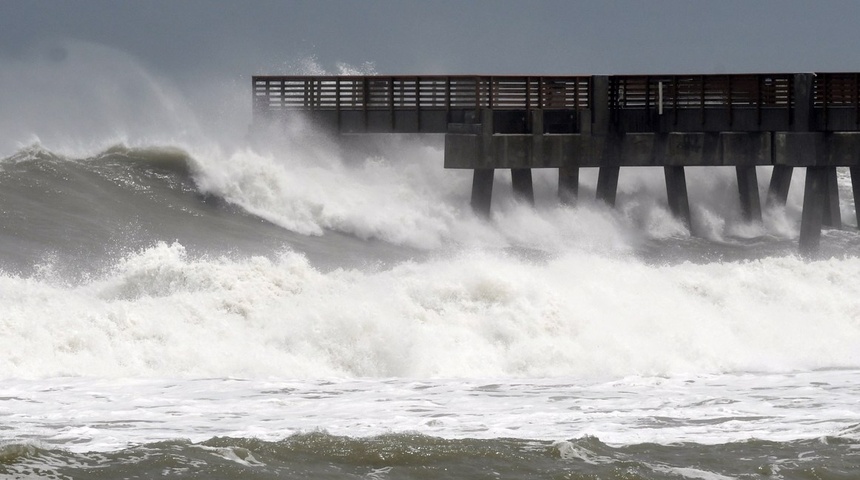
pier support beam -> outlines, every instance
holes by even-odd
[[[857,222],[858,228],[860,228],[860,166],[850,167],[850,171],[852,186],[854,201],[855,214]]]
[[[839,206],[839,196],[837,178],[837,172],[836,167],[826,167],[826,179],[827,179],[822,224],[824,226],[838,229],[842,227],[840,207]]]
[[[620,171],[620,167],[616,166],[611,166],[609,167],[600,167],[599,170],[596,194],[597,200],[605,202],[608,205],[614,207],[616,202],[617,186]]]
[[[793,167],[781,165],[774,165],[768,191],[767,206],[776,205],[783,206],[786,204],[793,171]]]
[[[737,166],[736,169],[741,208],[744,220],[748,222],[762,222],[762,218],[761,207],[756,170],[756,166]]]
[[[827,167],[807,167],[799,243],[800,252],[805,255],[814,253],[819,248],[827,185]]]
[[[511,170],[513,191],[515,196],[519,199],[529,203],[530,205],[534,206],[534,197],[532,177],[532,173],[530,168],[515,168]]]
[[[667,197],[670,210],[674,216],[682,220],[692,233],[692,225],[686,183],[684,166],[666,166],[664,170],[667,192]]]
[[[474,169],[473,178],[471,200],[471,207],[476,214],[489,219],[491,205],[494,176],[494,169]]]
[[[795,74],[793,79],[794,117],[792,124],[792,132],[809,132],[813,124],[813,118],[814,96],[813,91],[814,75],[807,73],[802,74]],[[785,165],[774,165],[768,191],[767,206],[782,206],[786,204],[793,171],[793,167]],[[806,188],[804,194],[804,212],[806,209]],[[807,180],[811,173],[807,169]]]
[[[609,76],[593,76],[591,88],[592,120],[590,127],[592,135],[596,136],[605,146],[613,147],[618,144],[614,141],[618,138],[615,134],[610,135],[611,122]],[[597,201],[602,201],[608,205],[614,207],[616,202],[617,186],[620,170],[619,166],[608,165],[610,166],[601,166],[599,170],[596,194]]]
[[[579,176],[579,167],[559,167],[558,188],[558,193],[560,202],[565,205],[571,205],[575,204],[578,196]]]

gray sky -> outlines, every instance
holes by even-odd
[[[244,136],[251,117],[250,74],[309,74],[315,69],[337,74],[339,62],[359,68],[369,62],[379,74],[556,74],[789,72],[812,71],[860,71],[860,1],[814,0],[615,0],[562,1],[556,0],[349,0],[283,1],[225,0],[0,0],[0,158],[33,142],[52,147],[91,149],[87,142],[120,142],[137,138],[166,143],[195,135],[221,139]]]
[[[860,2],[823,0],[716,1],[646,0],[590,1],[468,0],[280,1],[169,0],[145,1],[95,0],[63,1],[30,0],[24,1],[0,0],[0,61],[20,60],[49,51],[53,43],[71,39],[101,44],[129,53],[148,68],[178,80],[197,78],[202,73],[239,78],[255,73],[286,73],[301,58],[312,55],[330,72],[338,61],[354,65],[373,62],[377,72],[385,74],[439,73],[548,74],[769,72],[782,71],[860,71]]]

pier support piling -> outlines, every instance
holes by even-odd
[[[767,202],[767,206],[776,205],[783,206],[786,204],[793,171],[793,167],[781,165],[774,165],[768,191]]]
[[[860,228],[860,166],[850,167],[850,173],[853,193],[855,209],[855,214],[857,222],[858,228]]]
[[[559,167],[558,188],[558,193],[560,202],[565,205],[571,205],[575,204],[578,196],[579,176],[579,167]]]
[[[737,166],[736,169],[741,208],[744,220],[748,222],[761,222],[762,218],[761,207],[756,170],[756,166]]]
[[[491,205],[494,176],[494,169],[474,169],[473,178],[471,200],[471,207],[476,214],[489,219]]]
[[[511,170],[513,191],[515,196],[519,199],[528,203],[534,207],[534,196],[531,168],[515,168]]]
[[[599,170],[596,194],[597,201],[602,201],[608,205],[614,207],[616,202],[617,186],[620,171],[620,167],[616,166],[612,166],[608,167],[600,167]]]
[[[813,254],[819,248],[827,185],[827,167],[807,167],[799,243],[800,252],[805,255]]]
[[[839,229],[842,227],[837,178],[837,172],[836,167],[826,167],[826,186],[822,225],[827,227]]]
[[[666,166],[664,170],[667,192],[667,197],[670,210],[674,216],[682,220],[692,233],[692,225],[686,183],[684,166]]]

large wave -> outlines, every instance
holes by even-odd
[[[0,297],[3,307],[0,367],[9,376],[93,375],[343,377],[381,376],[432,377],[553,376],[593,377],[739,371],[778,371],[859,366],[857,346],[860,338],[860,259],[807,262],[790,256],[746,262],[652,266],[632,259],[571,252],[541,262],[483,250],[375,269],[338,269],[325,273],[313,267],[301,254],[283,251],[276,259],[189,258],[182,246],[162,244],[125,258],[103,277],[76,285],[50,278],[0,276]]]
[[[256,127],[247,140],[225,139],[193,120],[194,135],[182,134],[186,110],[178,108],[170,90],[144,74],[145,89],[180,123],[134,122],[123,109],[103,111],[124,118],[134,140],[117,144],[114,132],[69,131],[76,141],[66,144],[59,134],[0,160],[0,196],[4,217],[0,232],[0,371],[9,376],[91,375],[215,376],[589,376],[825,368],[858,365],[857,235],[834,231],[825,234],[824,250],[836,258],[808,263],[793,256],[802,189],[794,184],[786,209],[767,209],[762,225],[742,221],[731,169],[688,169],[695,236],[667,212],[662,172],[658,169],[624,169],[619,185],[617,210],[593,201],[596,171],[583,170],[580,202],[574,208],[557,204],[555,171],[535,171],[536,209],[515,200],[507,172],[497,171],[492,219],[479,219],[468,209],[470,171],[443,170],[441,140],[392,136],[365,141],[337,141],[298,119]],[[87,61],[86,49],[73,45],[69,54]],[[854,212],[850,195],[842,195],[844,213]],[[764,191],[768,168],[758,176]],[[47,131],[64,129],[47,122]]]

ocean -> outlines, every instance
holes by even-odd
[[[241,142],[134,139],[112,142],[24,143],[2,154],[0,173],[0,478],[313,478],[818,479],[860,478],[860,241],[847,172],[839,172],[844,229],[824,231],[820,256],[806,259],[797,254],[803,175],[796,172],[787,206],[766,209],[761,225],[742,221],[732,169],[687,169],[695,235],[668,213],[661,169],[623,169],[616,210],[593,201],[596,171],[583,170],[579,202],[571,207],[557,204],[555,171],[535,171],[536,208],[520,204],[512,195],[509,174],[497,171],[492,218],[480,220],[469,209],[471,172],[442,169],[442,139],[401,136],[349,139],[341,144],[299,121],[255,131]],[[765,192],[770,169],[759,168],[760,189]]]

